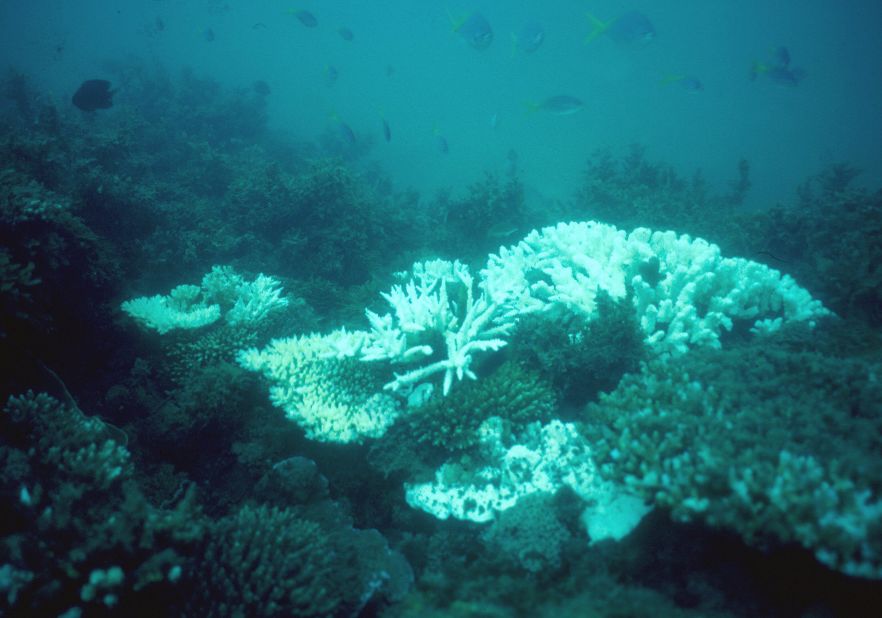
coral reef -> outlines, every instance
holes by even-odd
[[[3,501],[9,507],[3,524],[2,563],[14,584],[0,599],[6,612],[59,615],[72,610],[98,614],[111,610],[127,613],[143,607],[158,607],[175,602],[182,582],[191,577],[189,555],[201,541],[204,523],[190,493],[171,508],[157,508],[148,503],[135,481],[129,451],[114,439],[118,432],[112,431],[102,422],[43,394],[10,398],[0,418],[3,445],[0,449]]]
[[[294,511],[275,508],[245,506],[235,514],[216,521],[208,531],[208,542],[197,576],[198,586],[184,613],[189,616],[252,616],[267,617],[296,615],[310,618],[334,615],[342,600],[335,584],[336,572],[331,542],[318,524],[298,516]]]
[[[882,368],[878,354],[871,363],[820,353],[812,349],[792,350],[776,345],[773,338],[725,349],[697,351],[677,360],[651,362],[640,373],[625,377],[617,389],[586,409],[586,435],[596,450],[594,455],[603,474],[671,511],[677,520],[698,520],[737,531],[747,542],[762,545],[796,542],[811,550],[822,563],[854,576],[882,578],[882,497],[878,481],[882,476],[875,449],[882,435],[879,415],[882,393],[877,375]]]

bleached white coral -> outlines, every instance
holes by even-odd
[[[500,337],[508,333],[514,322],[502,316],[497,305],[483,293],[476,298],[474,280],[467,267],[461,263],[436,260],[414,264],[412,279],[405,286],[395,285],[390,292],[382,294],[392,308],[392,312],[382,315],[370,311],[366,312],[372,328],[369,341],[362,351],[362,359],[366,361],[388,361],[405,365],[441,355],[440,359],[395,375],[395,379],[384,386],[394,391],[417,384],[438,373],[444,373],[442,393],[447,394],[454,379],[476,378],[471,368],[474,353],[498,350],[507,343]],[[437,349],[439,342],[443,342],[443,352]]]
[[[487,464],[478,469],[469,471],[464,482],[452,471],[457,464],[445,464],[437,472],[434,482],[406,484],[406,501],[412,506],[423,510],[441,519],[453,518],[481,522],[492,521],[496,513],[511,508],[523,497],[538,492],[553,493],[566,485],[586,500],[591,500],[604,484],[597,474],[588,446],[573,424],[555,420],[545,425],[533,423],[516,444],[506,446],[502,421],[495,417],[484,422],[479,431],[482,448]]]
[[[233,306],[224,317],[229,324],[255,324],[261,322],[271,313],[282,310],[288,306],[288,299],[282,296],[281,282],[275,278],[260,273],[254,281],[244,281],[236,287],[236,298]]]
[[[755,331],[766,331],[784,321],[809,320],[829,314],[819,301],[815,300],[789,276],[762,264],[741,258],[722,258],[719,247],[706,241],[670,232],[653,232],[645,228],[638,228],[627,237],[631,256],[628,272],[635,308],[647,341],[658,354],[681,354],[693,346],[719,347],[719,337],[722,330],[731,330],[735,319],[751,321]]]
[[[137,298],[123,302],[121,306],[122,310],[144,326],[163,334],[175,329],[193,329],[202,327],[217,321],[221,315],[220,306],[216,304],[209,305],[200,300],[200,287],[189,285],[176,286],[167,296],[159,295]]]
[[[302,427],[309,438],[322,441],[348,443],[382,435],[399,414],[399,404],[393,397],[382,392],[382,379],[376,367],[359,361],[356,357],[367,333],[339,330],[327,335],[310,335],[273,340],[262,350],[251,348],[240,352],[236,360],[247,369],[261,373],[271,382],[270,397],[273,404],[283,409],[288,417]]]
[[[595,297],[601,290],[618,300],[630,293],[646,341],[657,354],[681,354],[691,346],[718,346],[721,331],[731,329],[734,319],[752,320],[755,331],[768,331],[788,320],[810,320],[830,313],[790,277],[762,264],[739,258],[723,258],[718,247],[704,240],[670,232],[654,232],[646,228],[639,228],[628,234],[609,225],[590,222],[564,223],[531,232],[523,241],[490,257],[486,268],[482,271],[483,287],[491,299],[505,309],[504,313],[515,316],[546,310],[556,305],[592,318],[596,313]]]
[[[288,307],[288,299],[282,296],[281,282],[274,278],[260,273],[255,280],[249,282],[228,266],[215,266],[203,278],[200,286],[190,285],[179,285],[166,296],[160,295],[136,298],[122,303],[123,310],[144,325],[163,334],[175,329],[194,329],[216,322],[224,313],[227,322],[233,325],[255,326],[272,313]]]

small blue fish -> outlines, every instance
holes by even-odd
[[[492,29],[489,23],[483,15],[477,12],[473,12],[466,19],[454,20],[450,15],[453,30],[465,39],[468,44],[475,49],[479,50],[486,50],[491,44],[494,37]]]
[[[791,66],[791,59],[789,51],[785,46],[778,46],[772,50],[772,60],[769,62],[755,61],[751,66],[750,77],[751,81],[755,81],[759,76],[764,76],[774,83],[778,85],[789,87],[795,87],[805,78],[806,74],[805,70]]]
[[[778,85],[788,87],[796,87],[805,78],[806,72],[800,68],[792,68],[784,66],[776,66],[765,69],[763,73],[769,80]]]
[[[656,31],[650,20],[643,14],[637,11],[630,11],[611,21],[604,22],[590,14],[586,14],[592,25],[592,30],[586,38],[586,43],[590,42],[603,35],[607,36],[616,43],[622,45],[642,45],[656,38]]]
[[[685,75],[672,75],[664,78],[660,81],[663,85],[676,84],[688,92],[700,92],[704,89],[703,84],[699,79],[693,76]]]
[[[357,140],[356,135],[350,126],[335,114],[332,114],[331,118],[336,122],[338,131],[341,138],[347,145],[352,146],[356,143]]]
[[[209,27],[203,30],[202,34],[203,38],[206,42],[212,42],[216,39],[213,29]]]
[[[528,108],[530,112],[541,111],[554,115],[565,116],[574,114],[584,109],[584,103],[578,98],[568,95],[557,95],[548,98],[539,103],[528,103]]]
[[[340,121],[339,128],[341,134],[344,140],[350,145],[354,145],[356,141],[356,136],[354,132],[349,125],[342,121]]]
[[[308,28],[317,28],[318,22],[315,16],[307,10],[299,9],[301,10],[291,9],[286,12],[295,16],[300,21],[302,25]]]
[[[326,65],[324,70],[325,76],[325,82],[328,87],[333,86],[336,82],[339,76],[337,69],[331,65]]]
[[[441,154],[447,155],[449,152],[449,147],[448,143],[446,139],[441,133],[438,127],[436,125],[433,130],[433,134],[435,138],[436,147]]]
[[[790,54],[788,49],[784,46],[777,46],[773,51],[773,56],[775,63],[779,66],[789,66],[790,62]]]
[[[541,24],[531,20],[525,24],[517,34],[512,34],[512,41],[513,45],[512,52],[513,56],[518,49],[525,53],[530,54],[534,52],[541,46],[544,41],[545,33]]]
[[[344,41],[351,41],[355,38],[352,30],[347,27],[342,27],[338,29],[338,33]]]

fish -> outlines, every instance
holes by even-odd
[[[382,124],[383,134],[386,142],[390,142],[392,137],[391,130],[390,126],[385,118],[381,118]]]
[[[357,139],[355,134],[351,127],[346,123],[340,119],[338,127],[340,134],[346,143],[350,145],[354,145],[356,143]]]
[[[790,62],[790,54],[788,49],[784,46],[779,46],[773,49],[773,57],[777,65],[782,66],[789,66]]]
[[[336,82],[339,76],[339,72],[334,66],[330,65],[326,65],[324,69],[325,77],[325,81],[327,86],[333,86]]]
[[[580,111],[584,108],[584,103],[578,98],[568,95],[557,95],[548,98],[541,102],[537,103],[528,103],[528,110],[532,112],[535,111],[541,111],[560,116],[565,116],[574,114]]]
[[[541,24],[531,20],[526,23],[517,34],[512,33],[512,55],[514,56],[518,49],[525,53],[530,54],[534,52],[541,46],[544,41],[545,33]]]
[[[806,72],[800,68],[792,68],[784,66],[774,66],[767,68],[762,72],[769,80],[778,85],[789,87],[795,87],[806,77]]]
[[[487,49],[493,41],[494,36],[491,26],[484,16],[478,12],[474,12],[464,19],[455,20],[448,12],[452,25],[453,31],[463,37],[470,46],[479,51]]]
[[[308,28],[314,28],[318,26],[318,22],[315,16],[309,11],[302,9],[289,9],[287,13],[295,16],[300,21],[302,25]]]
[[[337,32],[343,40],[347,41],[351,41],[355,38],[352,30],[347,27],[340,27]]]
[[[505,222],[500,222],[492,225],[486,230],[485,235],[488,239],[499,240],[514,236],[518,231],[518,226]]]
[[[271,92],[270,86],[263,80],[258,80],[253,83],[253,88],[254,92],[262,97],[268,96]]]
[[[202,35],[203,39],[207,42],[212,42],[216,39],[215,33],[212,28],[208,27],[202,31]]]
[[[438,127],[436,125],[433,130],[433,134],[435,138],[436,146],[437,150],[442,154],[447,155],[449,152],[449,145],[445,137],[441,133]]]
[[[353,146],[357,141],[356,135],[350,126],[335,113],[330,114],[332,120],[336,123],[338,132],[340,136],[349,146]]]
[[[788,49],[783,46],[778,46],[772,50],[772,58],[771,62],[756,61],[752,64],[749,76],[751,81],[755,81],[760,76],[764,76],[775,84],[788,87],[795,87],[805,78],[806,74],[804,69],[791,66],[791,57]]]
[[[622,45],[642,45],[656,38],[656,32],[652,23],[644,14],[637,11],[630,11],[606,23],[589,13],[586,14],[592,25],[592,30],[587,36],[585,42],[589,43],[603,35],[607,36],[616,43]]]
[[[111,82],[101,79],[91,79],[83,82],[79,87],[72,97],[72,103],[78,108],[84,111],[90,112],[100,109],[107,109],[113,106],[112,98],[115,91],[110,90]]]
[[[672,75],[662,78],[661,82],[663,85],[676,84],[688,92],[699,92],[704,90],[703,83],[697,77],[686,75]]]

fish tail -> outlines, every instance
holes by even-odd
[[[591,23],[592,30],[586,37],[584,43],[587,44],[593,41],[606,32],[612,22],[604,22],[590,13],[586,13],[586,16]]]

